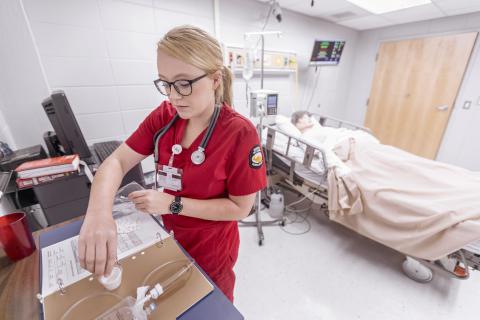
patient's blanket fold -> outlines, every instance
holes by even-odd
[[[343,143],[333,150],[351,170],[347,175],[337,175],[334,168],[329,169],[328,181],[329,185],[329,202],[330,218],[358,232],[363,235],[408,255],[429,260],[436,260],[463,247],[467,244],[480,239],[480,172],[473,172],[465,169],[420,157],[390,146],[358,140],[350,140],[349,143]]]

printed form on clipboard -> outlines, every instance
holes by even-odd
[[[158,223],[151,215],[138,211],[130,201],[120,202],[114,205],[113,216],[117,225],[117,258],[120,260],[130,255],[140,251],[170,236]],[[91,275],[91,273],[81,268],[78,256],[78,235],[41,249],[42,269],[42,296],[45,297],[60,290],[60,286],[66,287]]]

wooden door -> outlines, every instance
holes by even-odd
[[[460,34],[398,41],[385,42],[380,45],[372,87],[367,107],[368,107],[365,123],[382,143],[392,145],[426,158],[435,159],[440,145],[477,36],[477,32]]]

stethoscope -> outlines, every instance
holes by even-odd
[[[211,137],[217,122],[220,112],[220,107],[216,105],[208,126],[207,131],[202,140],[199,146],[196,151],[191,154],[191,159],[192,163],[196,165],[200,165],[204,162],[206,158],[205,154],[205,150]],[[160,139],[173,125],[179,118],[178,113],[170,120],[168,124],[155,133],[153,140],[154,140],[154,158],[155,168],[157,168],[157,164],[159,159],[158,147],[158,143]],[[182,150],[181,145],[175,144],[172,148],[172,154],[180,154]]]

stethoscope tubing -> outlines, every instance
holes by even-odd
[[[215,128],[221,110],[218,104],[215,108],[206,133],[202,140],[200,145],[195,152],[199,152],[203,153],[206,148]],[[173,125],[179,118],[178,112],[168,124],[156,132],[153,139],[154,141],[154,158],[155,168],[157,167],[158,159],[159,161],[158,143],[160,139]],[[193,163],[198,165],[204,162],[196,163],[192,161]]]

